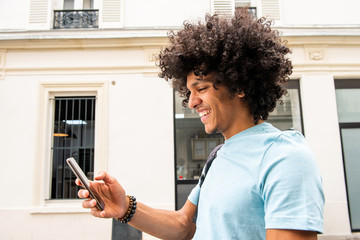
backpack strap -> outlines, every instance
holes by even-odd
[[[203,173],[202,174],[199,181],[200,191],[201,189],[201,187],[210,168],[213,162],[217,155],[218,150],[220,150],[223,145],[224,144],[219,144],[221,145],[216,146],[213,150],[209,155],[205,164]],[[198,209],[198,205],[197,204],[195,214],[193,218],[193,222],[196,223]]]
[[[205,169],[202,174],[199,181],[200,187],[201,187],[210,168],[213,162],[217,155],[217,151],[220,150],[223,145],[224,144],[219,144],[221,145],[216,146],[209,155],[205,164],[204,169]]]

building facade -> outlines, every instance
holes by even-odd
[[[231,14],[235,8],[246,6],[258,17],[267,16],[274,20],[274,27],[278,29],[292,51],[291,57],[294,67],[285,104],[277,107],[268,120],[281,129],[294,129],[302,132],[312,148],[322,175],[326,200],[324,233],[319,238],[337,239],[356,238],[360,229],[360,162],[359,155],[360,137],[360,17],[357,11],[360,6],[358,0],[347,0],[340,5],[338,1],[230,0],[167,1],[125,0],[0,0],[0,150],[2,197],[0,201],[0,239],[73,239],[115,239],[119,227],[110,219],[95,219],[81,205],[81,200],[76,199],[76,188],[73,183],[74,177],[63,160],[71,155],[76,158],[90,179],[96,171],[105,170],[117,178],[127,191],[151,207],[174,210],[180,208],[191,188],[196,182],[207,155],[212,148],[223,141],[220,135],[205,136],[198,118],[191,110],[180,107],[181,100],[167,82],[159,78],[155,59],[161,48],[167,45],[167,32],[180,28],[184,20],[197,21],[203,19],[206,13]],[[149,235],[136,233],[138,238],[155,239]]]

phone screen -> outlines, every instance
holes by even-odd
[[[99,198],[95,192],[90,189],[90,182],[89,180],[81,169],[80,167],[74,158],[71,157],[66,160],[66,161],[69,166],[78,179],[79,179],[85,189],[86,188],[89,192],[90,198],[95,199],[97,203],[96,205],[99,210],[104,210],[104,206],[105,208],[103,201]]]

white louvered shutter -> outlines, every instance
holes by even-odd
[[[100,28],[121,28],[123,20],[122,22],[123,17],[122,10],[122,0],[102,0],[102,6],[100,15]]]
[[[234,12],[235,8],[235,4],[234,0],[212,0],[212,12],[216,14],[227,15],[232,15]]]
[[[51,28],[50,27],[50,17],[49,0],[31,0],[30,3],[29,13],[28,26],[29,29],[40,29],[42,30]]]
[[[262,16],[267,17],[270,19],[275,20],[281,20],[280,11],[280,7],[279,0],[261,0]]]

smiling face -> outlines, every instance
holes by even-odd
[[[188,105],[191,109],[195,109],[201,118],[202,123],[204,124],[206,133],[211,134],[211,133],[220,132],[227,139],[236,134],[250,127],[254,126],[254,121],[247,106],[243,101],[244,94],[230,94],[227,87],[218,83],[215,88],[211,79],[212,75],[210,74],[201,79],[192,72],[187,77],[187,87],[190,92],[190,95]]]

